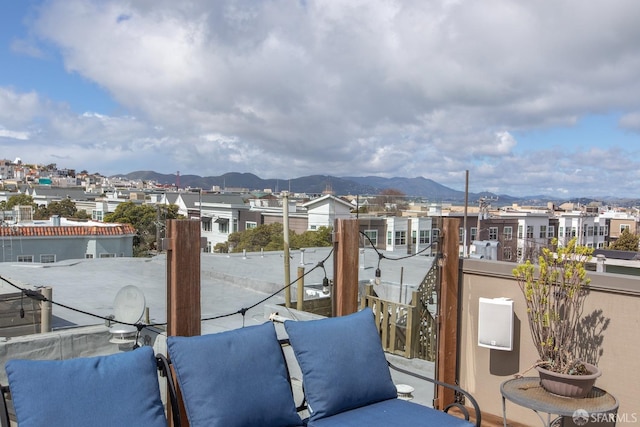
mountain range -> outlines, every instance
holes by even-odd
[[[356,177],[339,177],[324,175],[313,175],[289,179],[263,179],[253,174],[232,172],[217,176],[204,177],[196,175],[163,174],[151,171],[137,171],[115,176],[135,180],[153,181],[167,185],[174,185],[179,181],[180,188],[195,188],[210,189],[216,186],[222,188],[245,188],[251,190],[262,190],[269,189],[276,192],[286,190],[297,193],[320,194],[327,190],[331,190],[337,195],[376,195],[386,190],[396,190],[410,197],[424,199],[430,202],[445,203],[443,202],[463,203],[465,199],[465,192],[456,190],[423,177],[407,178],[401,177],[387,178],[374,176]],[[483,198],[491,200],[492,206],[503,206],[518,203],[522,205],[546,205],[549,201],[558,204],[570,201],[586,204],[596,200],[589,198],[562,200],[544,195],[534,196],[513,196],[488,192],[469,193],[468,202],[475,205]],[[633,201],[625,200],[624,206],[634,205]],[[620,201],[608,200],[609,204],[622,202]]]

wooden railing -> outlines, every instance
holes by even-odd
[[[385,300],[377,296],[372,285],[365,285],[365,294],[361,301],[362,307],[370,307],[374,313],[377,325],[385,351],[408,358],[418,358],[430,361],[435,361],[437,352],[436,325],[435,316],[430,312],[429,307],[434,311],[437,301],[436,293],[438,280],[438,267],[434,264],[425,277],[417,290],[412,293],[411,302],[406,304]]]
[[[378,297],[373,290],[373,285],[366,285],[365,290],[365,296],[362,300],[363,307],[370,307],[374,313],[377,327],[381,337],[383,348],[388,352],[408,358],[412,358],[416,357],[419,326],[418,307],[414,305],[388,301]],[[417,292],[413,291],[412,301],[417,301]]]
[[[418,345],[416,357],[426,360],[435,362],[437,353],[437,328],[436,315],[437,311],[440,277],[440,269],[435,261],[432,266],[423,279],[418,288],[418,299],[413,300],[419,308],[420,324]]]

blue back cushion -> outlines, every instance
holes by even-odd
[[[285,427],[303,425],[297,413],[282,350],[271,322],[260,325],[203,336],[185,337],[167,337],[167,343],[169,356],[174,367],[191,427],[204,426],[209,427]]]
[[[285,321],[285,327],[303,374],[303,384],[310,410],[310,419],[315,420],[380,401],[397,397],[397,391],[392,381],[391,376],[371,310],[367,308],[359,312],[341,317],[307,321]]]
[[[142,347],[133,351],[105,356],[64,360],[10,360],[5,364],[17,419],[20,427],[47,426],[141,426],[166,427],[167,423],[160,395],[155,357],[151,347]]]

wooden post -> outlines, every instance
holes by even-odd
[[[336,219],[334,230],[334,279],[333,312],[333,316],[341,316],[357,312],[358,294],[359,238],[359,224],[358,219]]]
[[[437,379],[451,384],[455,384],[457,372],[457,347],[459,282],[459,218],[443,218],[442,246],[442,252],[441,287],[439,299],[438,336]],[[438,386],[436,392],[437,397],[434,401],[434,407],[441,409],[455,401],[455,395],[453,390]]]
[[[167,252],[167,336],[196,336],[201,334],[200,262],[201,264],[201,257],[200,221],[188,220],[168,220],[166,225],[167,237],[162,243]],[[181,421],[183,426],[189,426],[181,396]],[[172,418],[169,405],[169,423],[173,426]]]
[[[52,302],[51,304],[52,296],[52,287],[46,286],[41,289],[40,294],[48,300],[41,302],[41,325],[40,332],[42,333],[51,332],[52,330],[51,326],[52,318]]]
[[[304,310],[304,282],[305,266],[299,266],[297,270],[297,297],[296,308],[299,312]]]

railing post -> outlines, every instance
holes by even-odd
[[[442,245],[442,273],[441,290],[439,299],[438,322],[438,342],[437,375],[438,380],[452,384],[456,384],[457,361],[458,300],[459,278],[459,218],[444,218],[443,222]],[[434,402],[434,407],[441,409],[455,401],[455,395],[453,390],[438,385],[437,390],[437,397]]]
[[[358,297],[359,231],[358,219],[336,219],[334,230],[334,297],[333,306],[334,316],[341,316],[357,312]]]
[[[201,259],[201,253],[200,222],[192,220],[168,220],[166,226],[167,238],[163,240],[163,247],[167,252],[167,336],[195,336],[201,334],[200,265]],[[181,413],[182,426],[189,426],[185,410],[182,404]],[[173,426],[172,418],[169,405],[169,423]]]
[[[419,314],[417,307],[417,304],[419,300],[419,291],[413,291],[412,294],[411,305],[407,307],[407,333],[405,347],[405,357],[412,358],[417,354],[417,343],[419,343],[418,337],[421,320],[418,318]]]

